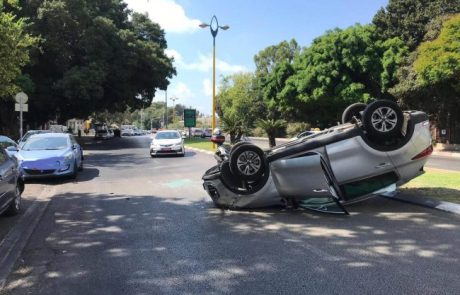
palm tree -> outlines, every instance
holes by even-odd
[[[276,146],[276,142],[275,137],[278,131],[281,129],[285,128],[287,124],[285,120],[280,119],[274,120],[276,119],[259,119],[256,123],[257,127],[261,128],[262,129],[266,132],[269,140],[269,144],[270,148]]]

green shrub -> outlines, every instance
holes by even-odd
[[[293,137],[300,133],[301,132],[305,131],[310,130],[311,126],[309,123],[301,122],[296,122],[294,123],[288,123],[287,125],[286,132],[288,137]]]
[[[251,136],[258,137],[267,137],[267,135],[265,131],[261,128],[259,127],[257,127],[251,130]]]

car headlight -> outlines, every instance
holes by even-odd
[[[63,164],[66,165],[70,164],[72,162],[73,158],[73,154],[70,153],[70,154],[65,155],[64,158]]]

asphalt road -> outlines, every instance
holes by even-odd
[[[377,197],[349,207],[352,216],[333,216],[301,210],[281,210],[277,208],[252,211],[224,211],[214,208],[201,186],[201,174],[214,163],[213,156],[203,153],[188,151],[185,158],[168,157],[151,159],[148,153],[148,137],[132,137],[85,145],[86,160],[85,169],[76,181],[65,182],[60,185],[9,278],[2,294],[457,294],[460,287],[460,218],[452,214]]]

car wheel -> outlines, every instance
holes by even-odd
[[[367,105],[364,103],[355,103],[353,104],[352,104],[345,109],[342,115],[342,122],[343,124],[351,122],[351,121],[353,118],[354,117],[361,119],[361,112],[365,109]]]
[[[256,181],[262,176],[265,171],[266,166],[264,153],[261,148],[252,144],[241,144],[235,148],[231,151],[230,156],[230,169],[233,175],[237,176],[244,180],[252,181]]]
[[[250,142],[244,141],[239,141],[233,145],[230,150],[229,154],[230,154],[238,147],[242,145],[251,144]]]
[[[363,121],[364,127],[370,138],[378,141],[382,141],[390,139],[401,134],[401,128],[403,124],[403,113],[396,103],[388,100],[377,100],[368,105],[364,111],[363,116]]]
[[[82,158],[80,164],[78,168],[79,171],[83,171],[84,167],[83,166],[83,160]]]
[[[5,212],[6,215],[11,216],[17,215],[20,212],[21,208],[22,201],[21,196],[21,189],[19,183],[17,183],[15,190],[15,196],[8,208]]]
[[[185,157],[185,148],[183,148],[182,153],[180,156],[183,157]]]

